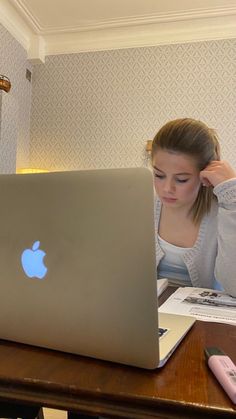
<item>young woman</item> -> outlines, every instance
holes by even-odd
[[[221,283],[226,292],[236,297],[236,173],[226,161],[220,161],[219,143],[215,132],[207,127],[204,123],[190,119],[179,119],[168,123],[157,133],[153,141],[152,150],[152,162],[154,173],[154,183],[157,194],[156,207],[156,222],[158,238],[157,243],[157,252],[158,273],[159,277],[175,278],[175,283],[207,288],[220,287],[215,278]],[[89,419],[91,415],[84,415],[68,413],[68,419]]]
[[[158,277],[168,277],[178,284],[198,287],[223,289],[232,296],[236,297],[236,172],[226,161],[220,160],[220,147],[216,133],[201,121],[185,118],[168,122],[159,131],[154,138],[152,148],[152,162],[154,174],[154,184],[157,195],[156,206],[157,250],[156,248]]]

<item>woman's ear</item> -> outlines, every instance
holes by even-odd
[[[219,161],[221,160],[220,153],[220,146],[218,142],[218,140],[215,145],[215,160]]]

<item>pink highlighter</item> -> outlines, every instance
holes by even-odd
[[[209,367],[223,388],[234,404],[236,404],[236,366],[228,356],[223,352],[219,349],[215,347],[209,347],[204,349],[205,354]]]

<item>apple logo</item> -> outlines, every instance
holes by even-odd
[[[43,279],[47,273],[47,269],[44,264],[43,259],[46,254],[43,250],[39,249],[40,243],[39,241],[35,241],[32,247],[32,249],[25,249],[22,254],[21,257],[21,261],[23,269],[26,275],[30,278],[37,277],[35,278]]]

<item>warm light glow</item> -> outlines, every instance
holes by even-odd
[[[152,144],[153,140],[147,140],[146,143],[146,152],[151,153],[152,149]]]
[[[16,171],[17,174],[24,174],[41,173],[45,173],[50,171],[46,169],[34,168],[18,168]]]

